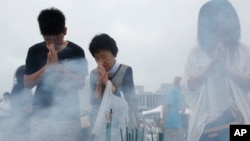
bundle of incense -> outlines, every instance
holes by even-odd
[[[112,113],[112,109],[111,109],[109,114],[106,115],[106,141],[110,141],[111,135],[111,127]]]
[[[125,118],[126,129],[125,134],[125,141],[137,141],[141,139],[141,141],[144,141],[144,128],[142,128],[142,132],[140,135],[139,130],[140,132],[139,128],[139,124],[136,125],[138,125],[137,127],[133,129],[129,129],[128,126],[127,119]],[[121,139],[123,141],[124,137],[123,139],[123,133],[122,129],[120,129]]]

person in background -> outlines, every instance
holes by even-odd
[[[17,69],[15,73],[15,79],[14,84],[12,88],[11,95],[11,122],[12,120],[11,126],[10,137],[7,139],[10,141],[28,141],[30,137],[30,123],[32,108],[33,94],[31,90],[24,87],[24,81],[25,69],[26,69],[25,65],[20,65]]]
[[[10,115],[11,106],[10,103],[10,93],[9,92],[5,92],[3,95],[3,99],[1,103],[0,104],[0,117],[5,118],[5,117],[9,117]]]
[[[167,95],[166,100],[163,106],[163,116],[161,120],[161,126],[163,126],[164,130],[164,141],[185,141],[184,132],[182,125],[181,113],[180,112],[182,109],[182,96],[180,90],[180,85],[181,77],[177,76],[175,78],[174,77],[173,86]]]
[[[240,36],[241,34],[239,18],[232,4],[227,0],[212,0],[205,3],[200,9],[198,21],[198,45],[191,49],[185,68],[183,78],[181,82],[182,90],[186,93],[189,100],[188,104],[191,112],[190,113],[188,129],[187,141],[229,141],[229,124],[250,124],[250,100],[248,95],[250,86],[250,51],[248,47],[240,42]]]
[[[67,33],[67,29],[65,25],[65,15],[58,9],[53,7],[51,8],[44,9],[39,13],[38,20],[39,28],[44,41],[35,44],[29,48],[26,59],[26,69],[24,79],[25,86],[30,89],[36,87],[33,102],[31,124],[31,141],[79,141],[81,128],[80,123],[80,108],[78,91],[84,87],[85,83],[85,77],[88,75],[87,64],[84,51],[80,46],[70,41],[63,39]]]
[[[11,103],[10,97],[10,93],[8,92],[4,92],[3,95],[3,99],[1,103],[0,104],[0,139],[4,140],[8,140],[10,129],[10,115],[11,107],[10,103]]]

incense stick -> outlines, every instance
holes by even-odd
[[[136,130],[136,132],[135,135],[136,133],[135,140],[136,141],[138,140],[138,128],[134,129]]]
[[[142,128],[142,140],[140,141],[144,141],[144,128]]]
[[[132,141],[134,141],[134,130],[133,129],[131,130],[132,134]]]
[[[121,140],[122,141],[123,141],[123,137],[122,128],[120,128]]]
[[[151,130],[151,140],[153,141],[153,132]]]
[[[110,141],[111,135],[111,126],[112,114],[112,110],[111,108],[109,114],[106,115],[106,141]]]

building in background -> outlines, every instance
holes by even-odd
[[[141,118],[153,118],[151,119],[159,118],[160,114],[159,116],[160,113],[150,114],[146,116],[143,117],[142,115],[142,111],[145,111],[153,109],[161,105],[166,98],[166,96],[172,85],[172,83],[162,83],[160,87],[160,89],[155,92],[150,92],[144,91],[144,86],[136,86],[135,91],[136,89],[136,96],[138,109],[140,113]]]

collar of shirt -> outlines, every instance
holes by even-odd
[[[108,76],[111,77],[118,69],[120,65],[120,64],[116,59],[115,62],[111,69],[108,71]]]

